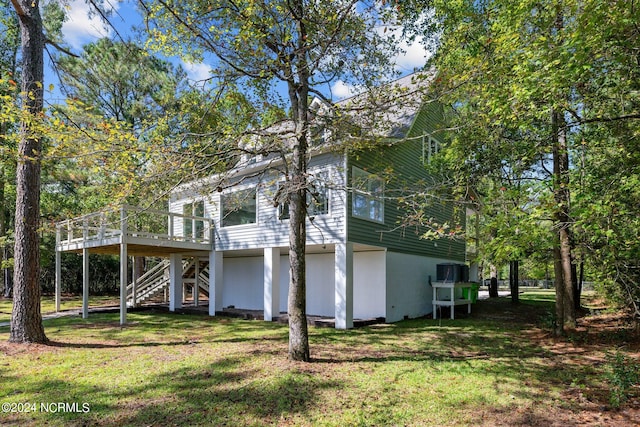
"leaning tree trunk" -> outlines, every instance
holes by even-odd
[[[14,254],[14,303],[11,322],[10,342],[32,342],[43,343],[47,341],[42,323],[40,304],[41,292],[39,282],[40,260],[38,226],[40,209],[40,158],[42,150],[42,143],[34,125],[40,118],[43,107],[43,58],[44,40],[42,22],[39,10],[39,0],[11,0],[19,17],[21,33],[23,105],[29,114],[27,119],[21,125],[21,139],[19,144],[16,180],[15,247]]]

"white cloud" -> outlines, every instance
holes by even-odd
[[[404,52],[400,53],[395,59],[396,69],[401,72],[406,71],[413,71],[414,69],[423,67],[432,53],[426,49],[422,43],[422,37],[415,39],[410,45],[407,40],[403,40],[400,45],[400,49]]]
[[[194,81],[197,83],[203,83],[203,81],[210,78],[212,69],[209,65],[203,64],[197,64],[181,61],[182,66],[186,72],[189,79]]]
[[[422,42],[424,37],[418,36],[410,42],[403,34],[402,27],[383,27],[376,30],[381,37],[393,39],[397,44],[399,51],[398,55],[392,61],[395,65],[396,70],[402,74],[415,71],[414,69],[423,67],[431,55]]]
[[[91,7],[82,0],[71,0],[66,8],[67,18],[63,25],[62,30],[66,42],[75,49],[79,49],[85,44],[100,38],[110,36],[112,31],[110,27],[102,21],[99,15],[95,14],[91,14]],[[116,11],[119,7],[119,3],[106,2],[105,9]]]
[[[334,99],[338,99],[338,100],[350,97],[358,93],[354,86],[348,84],[341,80],[337,80],[331,87],[331,91]]]

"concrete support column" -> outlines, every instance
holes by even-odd
[[[279,316],[280,274],[280,248],[264,248],[264,321],[272,321]]]
[[[170,276],[169,297],[169,310],[174,311],[182,307],[183,289],[183,285],[182,276],[183,272],[182,261],[182,255],[173,253],[170,256],[170,268],[169,272]]]
[[[349,329],[353,327],[353,243],[339,243],[335,245],[335,325],[336,329]]]
[[[221,311],[223,307],[222,305],[223,283],[223,252],[212,250],[209,255],[209,316],[215,316],[216,311]]]
[[[82,300],[82,315],[83,319],[88,319],[88,313],[89,299],[88,301],[89,293],[89,250],[85,247],[82,252],[83,273]]]

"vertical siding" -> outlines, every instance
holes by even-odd
[[[385,247],[396,252],[422,255],[465,262],[465,243],[447,239],[429,240],[419,239],[425,230],[417,227],[402,226],[407,213],[402,210],[402,206],[398,202],[398,198],[421,188],[419,182],[430,179],[422,161],[422,139],[416,137],[426,134],[435,135],[438,140],[443,141],[444,137],[438,127],[442,119],[441,109],[433,103],[426,106],[417,116],[405,140],[398,143],[370,150],[357,156],[350,157],[347,177],[351,180],[351,168],[355,166],[388,179],[385,189],[384,224],[353,217],[350,196],[347,205],[348,241]],[[454,211],[451,203],[435,202],[426,210],[426,216],[435,218],[438,222],[451,221]]]

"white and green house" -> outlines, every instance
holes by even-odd
[[[307,224],[306,288],[307,314],[335,318],[336,328],[351,328],[355,319],[383,318],[387,323],[432,313],[432,289],[428,281],[436,279],[436,265],[444,263],[464,264],[465,260],[465,242],[447,239],[429,240],[421,238],[422,229],[402,225],[405,214],[398,202],[398,190],[428,178],[425,165],[439,148],[442,114],[436,103],[401,109],[402,113],[386,116],[395,122],[386,127],[385,143],[364,151],[348,154],[316,146],[309,161],[308,172],[313,181],[314,195],[309,201]],[[185,303],[185,289],[191,289],[190,304],[208,304],[209,315],[215,315],[228,307],[263,311],[265,321],[274,320],[287,310],[289,223],[286,207],[273,205],[273,196],[277,191],[279,179],[275,160],[257,157],[243,159],[236,169],[225,175],[225,185],[221,188],[216,177],[180,187],[172,193],[167,212],[153,212],[124,207],[110,227],[104,212],[59,223],[57,251],[78,251],[87,257],[91,253],[119,253],[123,260],[136,255],[163,257],[164,261],[134,284],[127,281],[127,263],[122,261],[121,298],[121,322],[126,322],[126,308],[144,301],[145,295],[157,295],[160,290],[167,293],[170,310],[180,309]],[[136,227],[132,213],[143,215],[166,215],[164,230],[149,232]],[[443,222],[452,218],[453,210],[450,205],[435,203],[428,214]],[[410,82],[408,77],[397,83]],[[89,280],[86,276],[86,295]]]

